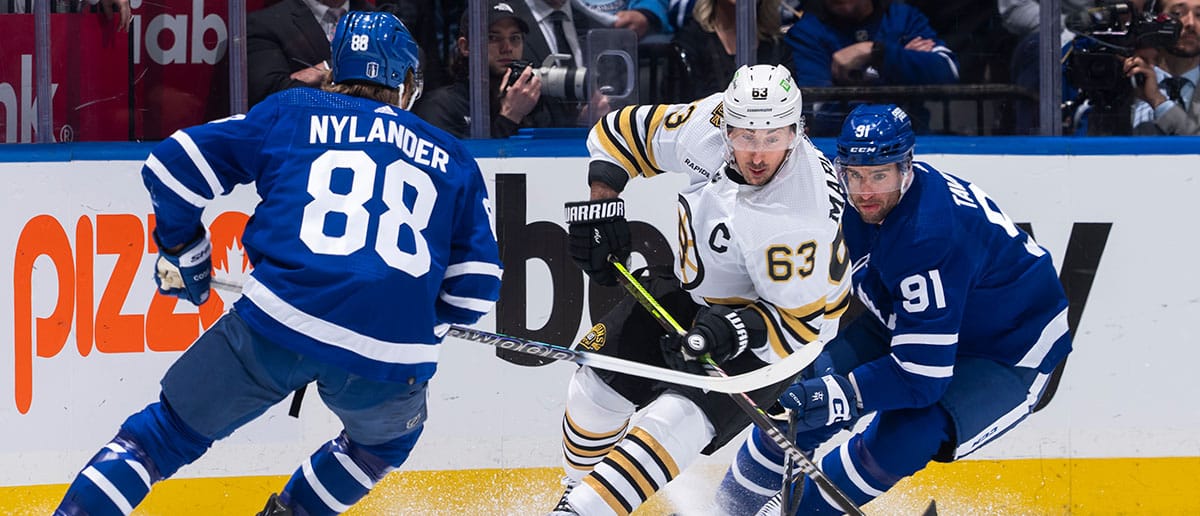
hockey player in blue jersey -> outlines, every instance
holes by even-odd
[[[853,207],[843,217],[843,230],[853,269],[852,288],[867,310],[841,331],[818,360],[778,401],[796,414],[796,446],[810,453],[840,430],[850,428],[860,417],[875,412],[873,422],[819,460],[823,471],[858,504],[865,504],[933,461],[948,462],[962,458],[1008,431],[1030,414],[1042,394],[1050,374],[1070,351],[1066,298],[1049,254],[1015,224],[979,186],[911,159],[915,140],[907,114],[893,105],[861,105],[848,116],[838,139],[835,167]],[[759,430],[743,445],[719,488],[718,502],[732,514],[755,513],[781,485],[783,453]],[[792,504],[799,514],[841,514],[807,478]]]
[[[440,342],[451,324],[471,324],[491,309],[498,296],[501,271],[485,185],[477,164],[459,141],[406,112],[420,92],[418,48],[405,26],[390,13],[351,12],[341,19],[332,42],[332,80],[321,89],[292,88],[269,97],[246,114],[182,130],[154,148],[142,172],[158,220],[154,235],[160,251],[156,277],[160,291],[201,305],[208,299],[211,273],[210,242],[200,220],[204,205],[240,184],[254,183],[261,199],[245,229],[243,242],[254,267],[234,308],[210,328],[165,372],[159,400],[125,420],[114,438],[90,460],[71,485],[55,514],[128,515],[157,483],[199,457],[212,445],[310,381],[345,428],[299,467],[278,496],[272,493],[262,514],[328,515],[344,512],[408,457],[426,422],[426,385],[436,368]]]

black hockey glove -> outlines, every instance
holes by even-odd
[[[675,334],[668,334],[660,337],[660,346],[663,358],[667,366],[674,370],[699,375],[705,375],[706,373],[702,364],[698,360],[687,359],[681,350],[683,337]]]
[[[749,345],[749,332],[738,311],[722,305],[716,305],[699,312],[692,327],[682,339],[682,353],[686,359],[693,360],[707,354],[719,365],[740,355]]]
[[[582,270],[588,274],[596,283],[606,286],[613,286],[617,284],[613,269],[608,260],[610,254],[623,263],[628,260],[631,250],[631,236],[629,227],[624,215],[624,203],[620,198],[565,203],[565,218],[568,225],[570,238],[569,251],[572,258]]]

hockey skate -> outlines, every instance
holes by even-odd
[[[559,501],[552,511],[548,513],[548,516],[569,516],[578,514],[570,505],[567,500],[570,493],[579,482],[565,476],[562,480],[564,491]]]
[[[263,510],[255,516],[293,516],[293,512],[291,508],[285,505],[280,499],[278,493],[272,493],[269,498]]]

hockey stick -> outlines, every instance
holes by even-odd
[[[729,393],[733,400],[750,418],[754,424],[765,432],[785,453],[787,458],[792,461],[801,472],[813,480],[816,485],[844,511],[848,514],[861,516],[865,513],[838,487],[774,425],[769,416],[744,392],[739,393]],[[651,315],[666,330],[680,336],[686,335],[685,331],[642,286],[621,262],[610,256],[610,261],[619,273],[618,280]],[[700,358],[701,365],[710,376],[728,377],[725,373],[708,355]],[[819,345],[806,347],[823,347]]]
[[[728,377],[714,377],[687,373],[604,355],[458,325],[452,325],[448,335],[463,340],[485,344],[511,351],[553,360],[572,362],[581,365],[723,393],[737,393],[751,391],[774,384],[794,376],[812,360],[798,353],[779,362],[752,372]],[[241,292],[242,285],[232,281],[214,278],[211,284],[216,288],[232,292]],[[300,393],[293,401],[292,410],[297,412]]]

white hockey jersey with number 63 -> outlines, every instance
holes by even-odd
[[[836,334],[837,320],[848,304],[847,256],[839,230],[845,199],[828,160],[803,135],[775,177],[761,187],[738,183],[725,169],[725,138],[721,130],[722,96],[718,93],[690,104],[630,106],[606,115],[592,130],[587,141],[591,158],[617,164],[632,176],[651,177],[666,171],[689,174],[689,185],[679,193],[677,206],[679,249],[675,262],[676,276],[697,302],[740,306],[753,305],[768,322],[768,342],[751,344],[754,352],[764,361],[773,362],[817,338],[827,341]]]

